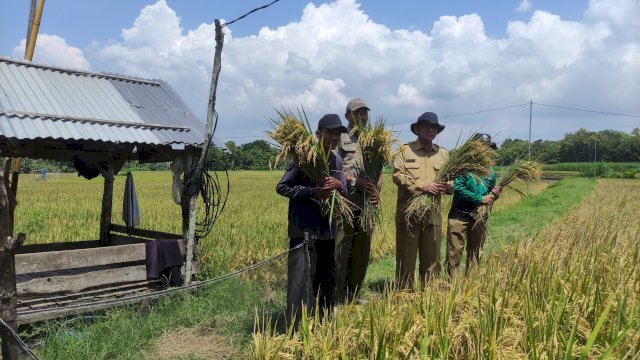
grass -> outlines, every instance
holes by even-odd
[[[552,225],[542,228],[539,233],[486,255],[481,265],[473,268],[469,276],[455,276],[451,282],[437,281],[415,293],[385,290],[382,294],[371,294],[367,304],[342,306],[332,317],[321,323],[315,318],[304,323],[299,333],[291,335],[274,332],[267,328],[254,336],[254,358],[373,358],[380,359],[411,358],[507,358],[511,359],[576,358],[636,358],[640,356],[640,244],[637,240],[640,233],[640,202],[628,202],[629,197],[640,197],[640,182],[602,180],[597,188],[576,207]],[[540,196],[553,192],[553,187]],[[567,203],[565,211],[573,206]],[[579,190],[577,186],[566,190]]]
[[[50,321],[32,330],[35,336],[41,336],[44,344],[37,352],[42,359],[138,359],[213,358],[243,358],[250,339],[257,311],[262,314],[278,313],[285,305],[284,292],[274,290],[274,286],[241,278],[235,278],[205,288],[193,294],[179,294],[164,298],[156,303],[111,310],[93,317],[78,317],[68,320]],[[167,346],[167,342],[176,346]],[[281,283],[276,288],[283,288]]]
[[[568,213],[590,192],[596,187],[596,180],[581,178],[569,178],[555,183],[533,183],[529,185],[530,198],[522,200],[516,192],[507,190],[495,204],[490,220],[487,241],[484,247],[484,251],[498,250],[506,244],[510,244],[517,240],[533,236],[546,226],[550,226],[555,219]],[[395,271],[395,255],[389,255],[371,264],[367,275],[366,286],[375,289],[380,289],[384,284],[392,279]],[[441,251],[441,260],[445,257],[446,245],[443,240]],[[519,184],[522,190],[526,192],[526,185]],[[446,231],[445,225],[442,231]]]
[[[493,214],[490,219],[490,231],[485,249],[489,249],[499,247],[504,244],[510,244],[519,239],[531,236],[552,223],[554,219],[565,214],[581,201],[584,196],[594,189],[596,181],[591,179],[581,178],[571,178],[550,184],[543,193],[519,203],[511,209]]]

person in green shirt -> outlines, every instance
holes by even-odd
[[[450,211],[448,215],[448,221],[446,263],[447,274],[450,276],[459,268],[465,246],[467,251],[465,274],[469,271],[469,267],[472,260],[479,261],[480,255],[486,236],[486,221],[476,219],[471,215],[478,206],[489,206],[501,193],[502,189],[496,186],[496,173],[492,169],[488,175],[479,177],[473,174],[469,174],[456,178],[454,182],[454,194]],[[496,144],[491,141],[491,137],[486,134],[480,134],[478,138],[493,149],[497,148]]]

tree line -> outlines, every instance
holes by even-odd
[[[531,143],[531,158],[546,164],[551,164],[573,162],[591,162],[595,160],[601,162],[640,162],[640,129],[635,127],[630,134],[621,131],[607,130],[592,132],[582,128],[575,132],[566,134],[562,140],[536,140]],[[528,142],[525,140],[506,138],[498,150],[497,165],[507,165],[517,158],[528,155]]]
[[[536,140],[531,143],[531,158],[547,164],[552,164],[574,162],[594,162],[594,151],[597,161],[612,162],[640,162],[640,128],[635,128],[629,133],[611,130],[606,130],[595,132],[580,129],[575,132],[566,134],[561,140]],[[264,139],[251,142],[239,145],[232,141],[225,142],[226,149],[213,148],[208,156],[213,170],[267,170],[271,159],[277,154],[278,150]],[[515,138],[508,138],[503,141],[498,150],[497,165],[508,165],[518,157],[527,156],[528,152],[528,141]],[[71,172],[75,171],[72,163],[47,160],[23,159],[21,163],[21,173],[28,173],[39,172],[43,168],[48,172]],[[125,173],[130,170],[168,170],[168,163],[151,163],[139,164],[135,162],[128,162],[121,171]]]

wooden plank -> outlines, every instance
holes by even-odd
[[[146,287],[135,287],[137,288],[126,289],[106,294],[98,295],[91,297],[85,297],[77,299],[71,299],[51,301],[44,301],[44,298],[42,302],[26,307],[19,307],[18,312],[49,309],[68,306],[72,306],[80,304],[88,304],[94,302],[112,298],[118,298],[152,291]]]
[[[79,249],[98,247],[100,243],[96,240],[84,240],[86,241],[63,242],[57,243],[39,244],[35,244],[27,245],[20,247],[16,253],[19,254],[40,252]]]
[[[22,254],[16,255],[16,275],[85,267],[120,263],[125,262],[143,261],[146,259],[145,244],[133,244],[127,245],[102,247],[74,250],[69,250]]]
[[[133,266],[103,270],[80,274],[36,278],[17,284],[18,295],[39,294],[73,293],[100,286],[122,283],[142,281],[146,280],[146,265],[137,265]]]
[[[16,254],[20,254],[42,252],[54,251],[71,250],[101,247],[98,240],[84,240],[82,241],[77,241],[53,243],[24,245],[19,247],[16,251]],[[111,244],[112,246],[144,243],[150,239],[146,238],[127,236],[113,236],[111,239]],[[181,241],[183,244],[181,237],[175,239]],[[175,234],[168,234],[170,235],[179,236]]]
[[[123,234],[128,234],[146,238],[153,239],[182,239],[183,236],[180,234],[176,234],[152,230],[138,229],[134,229],[128,232],[126,226],[117,224],[110,223],[110,231]]]
[[[125,297],[120,299],[106,300],[95,303],[91,305],[81,307],[65,308],[53,309],[45,311],[39,310],[34,310],[19,312],[16,322],[19,325],[34,323],[56,318],[80,314],[88,312],[94,312],[104,310],[115,307],[133,304],[143,301],[155,300],[164,296],[165,292],[150,293],[142,299]],[[192,284],[196,284],[199,282],[192,282]],[[195,289],[186,291],[194,291]]]
[[[61,304],[77,301],[81,301],[86,298],[93,298],[105,295],[107,296],[112,293],[129,289],[148,289],[150,285],[154,285],[161,281],[158,279],[131,283],[127,284],[119,284],[114,286],[110,285],[96,289],[93,289],[72,294],[56,295],[39,296],[31,298],[22,297],[18,299],[18,307],[25,309],[39,307],[44,303],[52,303],[58,306]]]

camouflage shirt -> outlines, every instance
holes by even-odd
[[[361,178],[365,177],[365,173],[363,165],[363,156],[358,141],[357,135],[351,135],[347,133],[343,133],[341,136],[340,143],[338,147],[339,154],[343,160],[343,168],[346,174],[354,178]],[[365,195],[363,191],[357,189],[350,184],[352,183],[347,181],[348,199],[361,209],[364,205]]]

